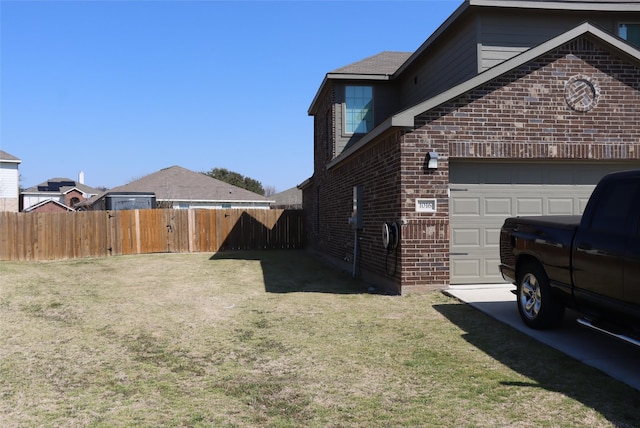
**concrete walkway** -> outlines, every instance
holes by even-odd
[[[563,325],[560,329],[543,331],[535,330],[526,327],[520,318],[516,304],[516,297],[512,291],[515,287],[509,284],[484,284],[480,285],[452,286],[444,292],[499,320],[547,345],[557,349],[566,354],[586,364],[599,369],[613,378],[621,381],[640,391],[640,348],[582,326],[577,323],[578,314],[572,311],[567,311]]]

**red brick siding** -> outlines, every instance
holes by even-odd
[[[402,292],[439,288],[447,285],[449,280],[449,234],[447,194],[448,180],[448,158],[534,159],[595,159],[609,160],[640,159],[640,127],[635,123],[640,115],[640,70],[583,38],[572,43],[416,118],[416,130],[405,135],[403,146],[403,179],[403,196],[438,197],[438,213],[429,217],[413,212],[412,200],[408,197],[403,205],[403,212],[413,232],[403,234]],[[566,81],[577,74],[596,80],[600,90],[600,97],[595,108],[586,112],[574,111],[566,103],[564,86]],[[442,164],[435,174],[418,173],[427,151],[438,150]]]
[[[73,207],[72,198],[76,198],[81,202],[85,200],[82,193],[77,190],[73,190],[71,191],[65,195],[64,200],[65,198],[65,205],[70,206],[68,207]]]
[[[69,211],[57,203],[51,202],[47,202],[49,203],[44,204],[33,210],[30,212],[47,213],[67,212]]]

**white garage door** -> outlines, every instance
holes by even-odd
[[[640,164],[566,163],[469,162],[452,160],[450,164],[450,221],[451,227],[450,254],[451,284],[496,283],[504,282],[499,271],[499,232],[505,218],[512,216],[581,214],[597,182],[608,172],[636,168],[640,168]]]

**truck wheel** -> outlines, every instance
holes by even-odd
[[[520,315],[524,323],[528,326],[535,329],[546,329],[556,327],[561,324],[564,313],[564,306],[553,297],[548,278],[543,268],[537,263],[527,263],[518,275],[517,288],[517,304]]]

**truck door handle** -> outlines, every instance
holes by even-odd
[[[578,249],[581,250],[588,251],[592,250],[592,248],[591,244],[585,243],[579,243],[577,246]]]

